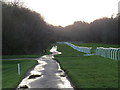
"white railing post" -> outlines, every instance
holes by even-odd
[[[103,57],[108,58],[115,60],[120,60],[120,48],[109,48],[97,47],[95,53],[95,55],[98,55]]]
[[[20,75],[20,64],[18,64],[18,75]]]

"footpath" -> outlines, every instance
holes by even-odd
[[[49,51],[53,53],[49,55],[45,55],[41,57],[36,61],[38,61],[38,65],[35,66],[28,74],[21,82],[18,86],[17,88],[22,89],[22,90],[25,89],[29,90],[28,89],[32,90],[32,89],[34,90],[36,88],[47,89],[45,88],[53,89],[57,89],[62,90],[60,89],[65,90],[63,89],[68,90],[66,89],[70,90],[74,90],[74,89],[71,84],[67,77],[67,75],[65,73],[60,67],[59,63],[53,59],[54,57],[54,55],[60,54],[62,53],[57,51],[57,46],[53,47],[51,47],[53,48]]]

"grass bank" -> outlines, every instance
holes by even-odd
[[[58,43],[58,50],[62,52],[62,55],[57,55],[56,58],[60,63],[61,66],[66,72],[70,78],[72,82],[76,88],[118,88],[118,61],[113,60],[105,58],[98,56],[83,56],[84,53],[79,52],[66,45],[59,45]],[[94,45],[93,43],[92,47]]]
[[[19,84],[23,77],[25,77],[27,71],[37,63],[37,61],[35,60],[3,60],[2,63],[2,88],[16,88],[18,84]],[[21,75],[18,75],[17,69],[17,65],[19,62],[21,69]]]

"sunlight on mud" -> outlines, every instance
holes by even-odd
[[[53,79],[55,79],[56,87],[61,88],[72,88],[69,90],[74,90],[70,82],[67,78],[67,76],[63,70],[61,68],[59,64],[59,63],[54,60],[53,61],[54,55],[61,54],[63,53],[57,51],[57,46],[53,46],[51,50],[49,51],[53,54],[47,55],[45,55],[37,59],[38,62],[38,66],[37,64],[29,73],[31,73],[27,76],[22,81],[18,86],[18,88],[34,88],[34,86],[30,83],[35,82],[42,79],[43,78],[45,77],[43,76],[48,77],[44,75],[43,72],[44,71],[47,69],[44,67],[51,63],[53,65],[58,66],[55,68],[56,71],[57,69],[57,72],[53,72],[52,75],[55,75]],[[49,70],[54,70],[54,69],[53,67],[52,69]],[[50,63],[46,61],[48,61],[49,59]],[[39,83],[38,84],[39,86]]]

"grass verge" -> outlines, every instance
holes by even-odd
[[[23,78],[24,77],[25,77],[27,71],[34,66],[37,62],[36,60],[3,60],[2,63],[2,88],[16,88],[17,86]],[[19,62],[21,70],[21,75],[18,75],[17,69],[17,65]]]
[[[60,63],[61,67],[65,70],[71,80],[73,84],[76,88],[118,88],[118,61],[113,60],[105,58],[98,56],[82,56],[84,53],[79,52],[66,45],[58,45],[58,51],[61,51],[62,53],[62,55],[57,55],[56,58]],[[70,57],[73,56],[75,57]]]

